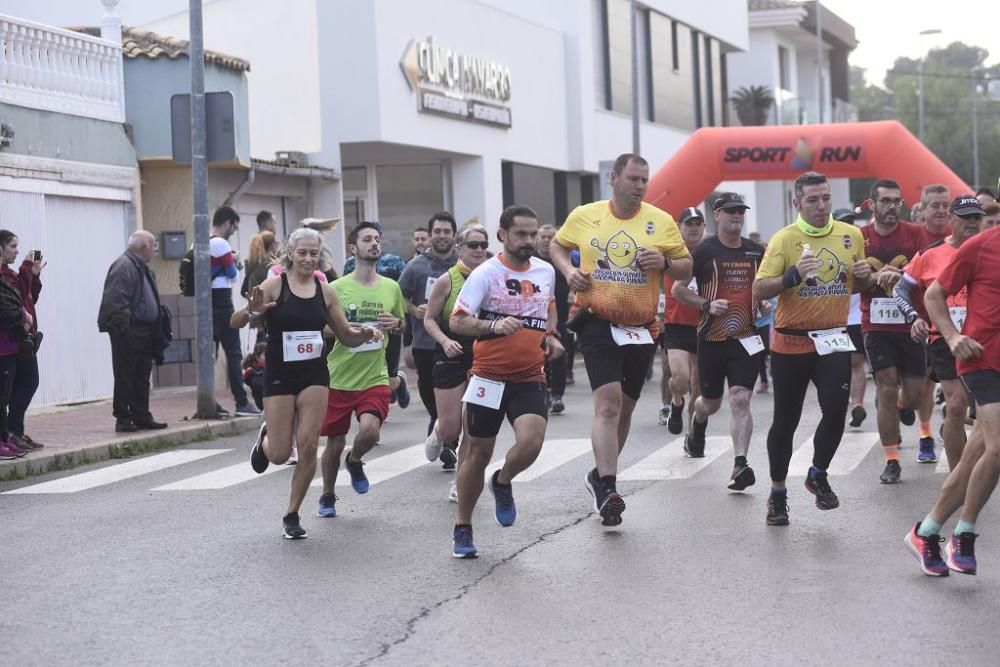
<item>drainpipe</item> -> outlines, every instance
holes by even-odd
[[[221,206],[230,206],[252,186],[255,181],[256,172],[255,168],[251,166],[242,182],[240,184],[233,192],[229,194]]]

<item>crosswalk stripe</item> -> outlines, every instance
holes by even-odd
[[[424,453],[424,445],[421,443],[396,452],[365,461],[364,469],[370,485],[374,485],[401,475],[423,466],[430,465]],[[341,461],[341,465],[335,486],[350,486],[350,476]],[[311,487],[321,487],[323,483],[321,476],[318,472],[317,478],[311,483]]]
[[[521,473],[514,479],[518,482],[526,482],[531,481],[545,474],[558,467],[567,463],[588,452],[592,451],[590,438],[585,439],[560,439],[546,440],[535,462],[526,470]],[[499,459],[488,466],[485,473],[485,479],[488,481],[494,472],[503,466],[505,459]]]
[[[284,470],[290,470],[289,466],[271,464],[263,473],[259,474],[253,471],[248,460],[244,460],[239,463],[154,488],[153,491],[204,490],[214,490],[226,488],[256,479],[263,476],[278,473]]]
[[[714,436],[706,438],[705,454],[704,458],[688,458],[683,450],[683,438],[675,439],[619,474],[617,480],[660,480],[689,478],[712,463],[715,459],[731,449],[732,442],[729,436]]]
[[[860,464],[878,441],[878,434],[871,432],[844,433],[835,456],[827,472],[832,476],[840,476],[849,474]],[[811,465],[814,452],[812,436],[795,451],[789,465],[789,476],[805,477]]]
[[[82,491],[159,471],[168,468],[196,461],[230,451],[229,449],[194,449],[170,451],[147,457],[140,458],[95,470],[8,491],[4,494],[29,494],[70,493]]]

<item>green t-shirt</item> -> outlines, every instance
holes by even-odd
[[[381,385],[388,385],[388,378],[385,351],[388,341],[388,334],[384,330],[381,344],[365,344],[356,348],[349,348],[337,340],[327,359],[331,388],[346,391],[358,391]],[[403,318],[405,313],[402,293],[397,283],[387,278],[379,276],[376,285],[366,286],[358,282],[353,273],[331,283],[348,322],[377,326],[377,317],[380,312],[385,311],[398,318]]]

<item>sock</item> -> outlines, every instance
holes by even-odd
[[[361,459],[356,457],[354,452],[353,449],[348,453],[347,460],[352,463],[357,463],[361,461]]]
[[[736,456],[735,459],[735,465],[738,466],[746,466],[747,464],[747,457],[745,456]]]
[[[616,475],[608,475],[599,478],[599,480],[601,487],[610,491],[616,490]]]
[[[927,515],[917,530],[917,535],[924,537],[928,537],[939,534],[941,528],[941,524],[933,520],[931,516]]]
[[[852,408],[855,407],[863,407],[863,402],[857,402],[853,404]]]
[[[925,422],[920,420],[920,438],[927,438],[932,437],[931,422],[929,421]]]
[[[500,472],[499,470],[494,473],[491,482],[496,486],[508,488],[512,487],[510,483],[505,484],[499,481],[499,476]]]
[[[898,442],[897,444],[883,445],[883,452],[887,463],[890,460],[899,460],[898,449]]]
[[[770,494],[773,496],[779,496],[783,497],[787,496],[787,488],[777,489],[772,487]]]
[[[811,479],[815,479],[820,476],[826,474],[825,471],[819,469],[814,466],[810,466],[808,473],[808,477]]]
[[[957,536],[963,533],[975,533],[975,524],[966,522],[963,520],[959,520],[954,529],[953,534]]]

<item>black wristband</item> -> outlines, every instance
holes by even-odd
[[[782,284],[785,290],[798,286],[802,281],[801,276],[796,266],[792,265],[787,269],[782,278]]]
[[[709,309],[710,311],[711,301],[707,300],[706,300],[702,305],[700,309],[701,313],[703,314],[708,313]]]

